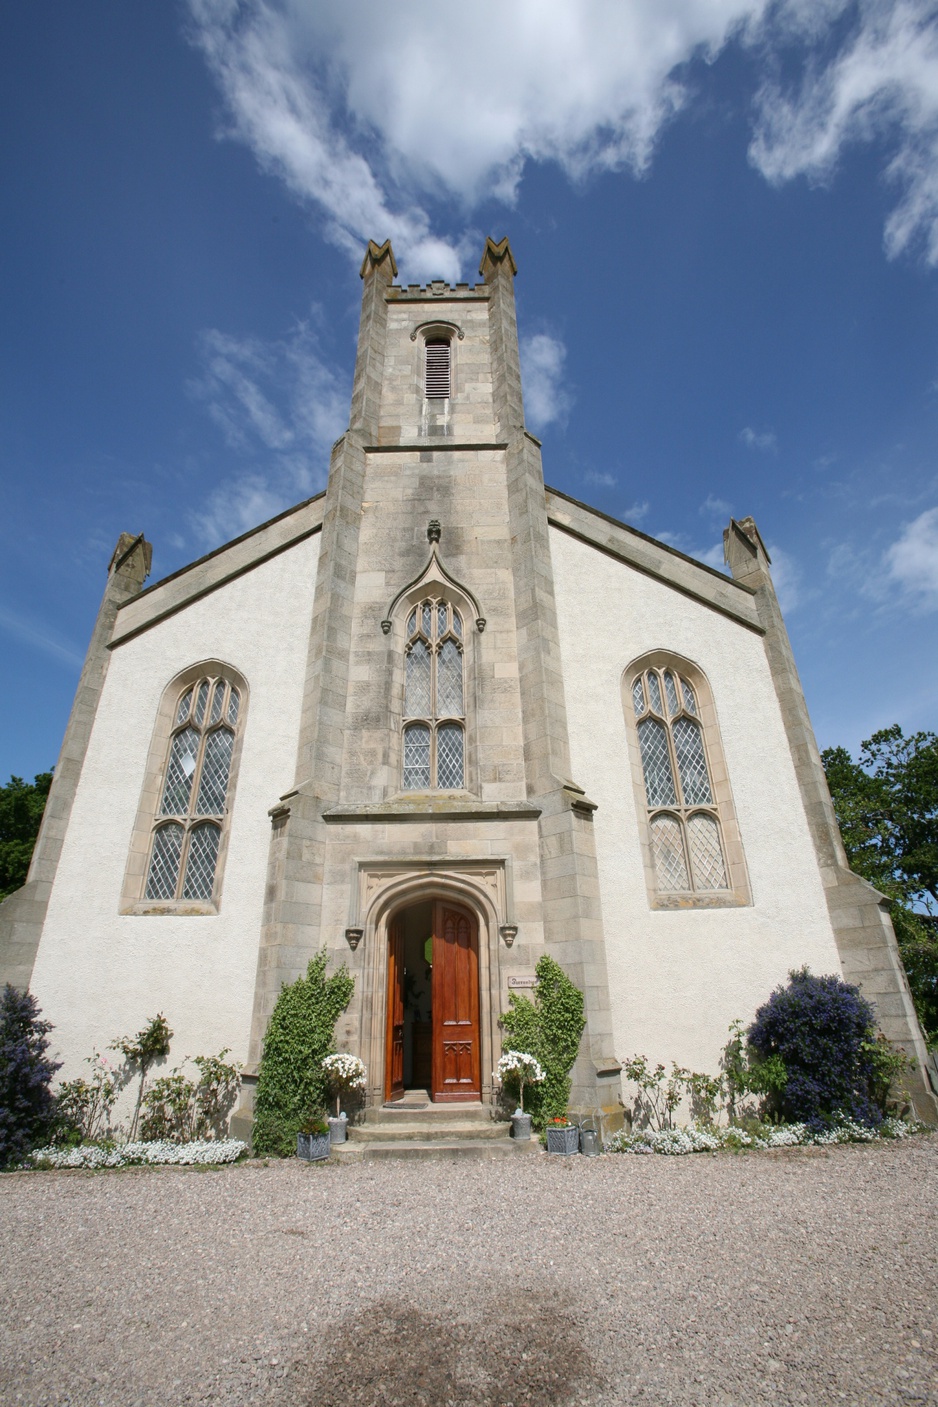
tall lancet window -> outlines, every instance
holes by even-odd
[[[425,342],[425,394],[427,399],[436,400],[448,400],[451,394],[451,342],[444,338],[431,338]]]
[[[659,894],[697,894],[716,893],[730,889],[720,814],[708,763],[698,695],[690,681],[673,668],[646,668],[631,679],[631,699],[636,721],[656,889]]]
[[[242,705],[241,691],[233,683],[222,677],[203,677],[183,687],[176,699],[161,792],[152,834],[144,895],[145,900],[170,901],[210,901],[214,898],[219,856],[224,831],[234,751]]]
[[[428,599],[412,609],[407,621],[403,721],[403,790],[462,789],[465,785],[465,692],[462,617],[450,602]]]

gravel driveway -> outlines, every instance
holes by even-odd
[[[570,1404],[938,1403],[938,1134],[895,1145],[797,1149],[737,1156],[549,1158],[544,1154],[485,1163],[399,1161],[348,1166],[255,1163],[216,1171],[145,1169],[115,1173],[24,1173],[0,1177],[0,1402],[7,1404],[313,1404],[318,1407],[400,1404],[566,1407]]]

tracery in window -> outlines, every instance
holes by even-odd
[[[711,779],[696,692],[692,683],[672,668],[646,668],[632,679],[631,695],[637,728],[656,886],[659,894],[702,893],[724,891],[730,889],[718,808]]]
[[[153,830],[144,896],[148,900],[178,901],[209,900],[213,899],[241,701],[240,689],[224,677],[206,677],[184,687],[173,712],[173,724],[160,799]]]
[[[404,684],[402,785],[404,790],[461,789],[465,787],[465,692],[462,617],[449,601],[428,599],[412,607],[406,625]]]

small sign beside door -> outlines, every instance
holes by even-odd
[[[509,976],[507,980],[509,989],[530,988],[534,988],[537,984],[537,978],[534,976],[527,977],[523,976]]]

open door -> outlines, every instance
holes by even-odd
[[[434,1102],[479,1101],[481,1097],[481,1079],[478,929],[476,919],[467,910],[445,901],[436,901],[434,905],[432,987],[433,1048],[432,1069],[433,1075],[431,1096]]]
[[[404,939],[402,919],[398,918],[390,924],[389,933],[387,1024],[385,1098],[390,1101],[404,1096]]]

